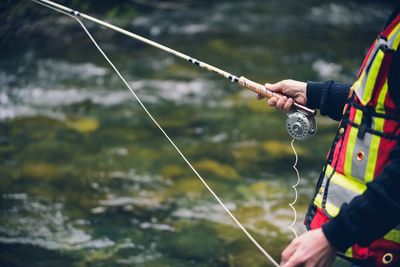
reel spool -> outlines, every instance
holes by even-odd
[[[317,127],[316,121],[314,116],[310,116],[300,111],[296,111],[287,114],[286,125],[286,127],[288,132],[291,137],[297,140],[303,140],[308,138],[316,133]]]

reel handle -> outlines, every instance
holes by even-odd
[[[280,98],[284,96],[283,94],[277,93],[267,89],[265,86],[250,80],[242,76],[241,76],[238,81],[239,84],[244,87],[256,93],[268,98],[275,97]],[[311,116],[315,116],[316,115],[316,111],[307,107],[296,102],[293,103],[295,104],[293,104],[297,110],[301,111]]]

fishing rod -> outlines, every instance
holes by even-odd
[[[284,95],[276,94],[263,86],[247,79],[243,77],[239,78],[213,66],[199,61],[179,52],[110,24],[48,0],[31,0],[34,2],[68,16],[77,21],[85,32],[96,48],[108,63],[129,90],[145,112],[158,128],[185,162],[231,218],[249,239],[260,251],[276,267],[280,267],[277,262],[258,242],[246,229],[212,189],[205,180],[194,167],[158,122],[149,111],[144,103],[140,99],[127,81],[99,45],[80,18],[85,18],[94,22],[115,30],[154,46],[183,58],[194,64],[213,72],[215,72],[255,92],[268,97],[276,96],[281,97]],[[296,184],[292,186],[296,194],[294,201],[288,205],[295,211],[293,223],[288,228],[292,230],[297,238],[297,234],[293,227],[297,220],[297,214],[294,205],[297,199],[297,192],[296,187],[300,181],[299,173],[296,167],[298,157],[293,145],[295,139],[303,139],[315,133],[316,128],[315,119],[315,111],[296,103],[292,112],[288,114],[286,125],[289,133],[293,138],[291,145],[294,151],[296,158],[293,168],[296,170],[298,180]]]
[[[269,90],[263,85],[248,79],[243,76],[237,76],[207,63],[203,62],[183,53],[129,31],[99,19],[49,0],[31,0],[37,3],[46,5],[55,9],[60,10],[72,16],[82,18],[123,34],[127,36],[174,55],[208,71],[216,73],[231,81],[239,84],[243,87],[248,89],[258,94],[267,98],[275,97],[278,99],[284,96],[284,95]],[[292,111],[287,114],[286,125],[287,130],[290,136],[298,140],[303,140],[315,134],[317,126],[315,119],[316,111],[298,103],[294,102],[292,107]]]

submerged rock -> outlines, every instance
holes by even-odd
[[[290,144],[290,142],[284,141],[286,142],[281,142],[274,140],[269,140],[271,141],[266,141],[262,143],[262,147],[269,156],[274,157],[284,157],[294,155],[293,149],[292,148]],[[296,151],[299,156],[305,154],[305,150],[302,148],[298,146],[296,146]]]
[[[183,168],[182,166],[178,165],[168,165],[161,170],[161,173],[164,177],[169,178],[175,179],[181,177],[187,173],[187,168]]]
[[[23,165],[21,169],[21,175],[33,178],[48,179],[50,179],[54,177],[58,174],[58,167],[54,165],[46,163],[44,163],[31,162]]]
[[[66,122],[65,122],[68,127],[77,131],[83,134],[95,132],[99,127],[100,125],[97,119],[91,118],[86,118],[82,117],[80,118],[68,118]]]
[[[207,174],[215,176],[215,177],[230,180],[237,180],[241,177],[240,176],[237,171],[228,165],[219,163],[215,161],[206,159],[207,160],[202,160],[194,164],[194,166],[198,171],[203,172]]]
[[[158,246],[161,251],[162,252],[175,258],[208,262],[214,261],[220,257],[220,251],[222,247],[221,241],[219,241],[214,230],[204,223],[191,223],[183,226],[181,230],[168,235],[163,238]]]
[[[205,192],[206,188],[202,185],[200,181],[194,177],[187,177],[187,178],[177,181],[171,189],[170,192],[175,195],[185,195],[193,197],[197,197],[201,196],[202,193]]]

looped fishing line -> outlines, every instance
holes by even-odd
[[[292,208],[292,209],[294,213],[294,219],[291,225],[287,227],[294,233],[294,234],[296,238],[298,237],[297,233],[293,227],[297,221],[297,212],[294,206],[297,201],[298,197],[298,192],[296,187],[299,185],[300,181],[300,177],[299,172],[296,166],[298,162],[298,156],[294,146],[294,143],[295,139],[293,138],[291,142],[291,146],[295,156],[295,161],[292,167],[295,171],[297,176],[297,180],[296,184],[292,185],[292,187],[295,193],[295,197],[293,202],[288,205]]]
[[[197,171],[188,160],[168,135],[157,121],[148,110],[122,75],[105,53],[100,47],[97,43],[84,24],[79,18],[61,10],[56,9],[52,7],[37,1],[33,0],[35,2],[42,5],[69,16],[73,18],[78,22],[92,42],[104,58],[109,64],[122,81],[130,91],[135,99],[136,99],[145,112],[159,129],[175,149],[182,158],[192,170],[199,179],[208,190],[218,202],[221,206],[232,219],[244,233],[261,252],[264,256],[268,258],[274,266],[279,267],[279,265],[273,258],[253,237],[244,227],[225,205],[222,201],[211,188]]]

